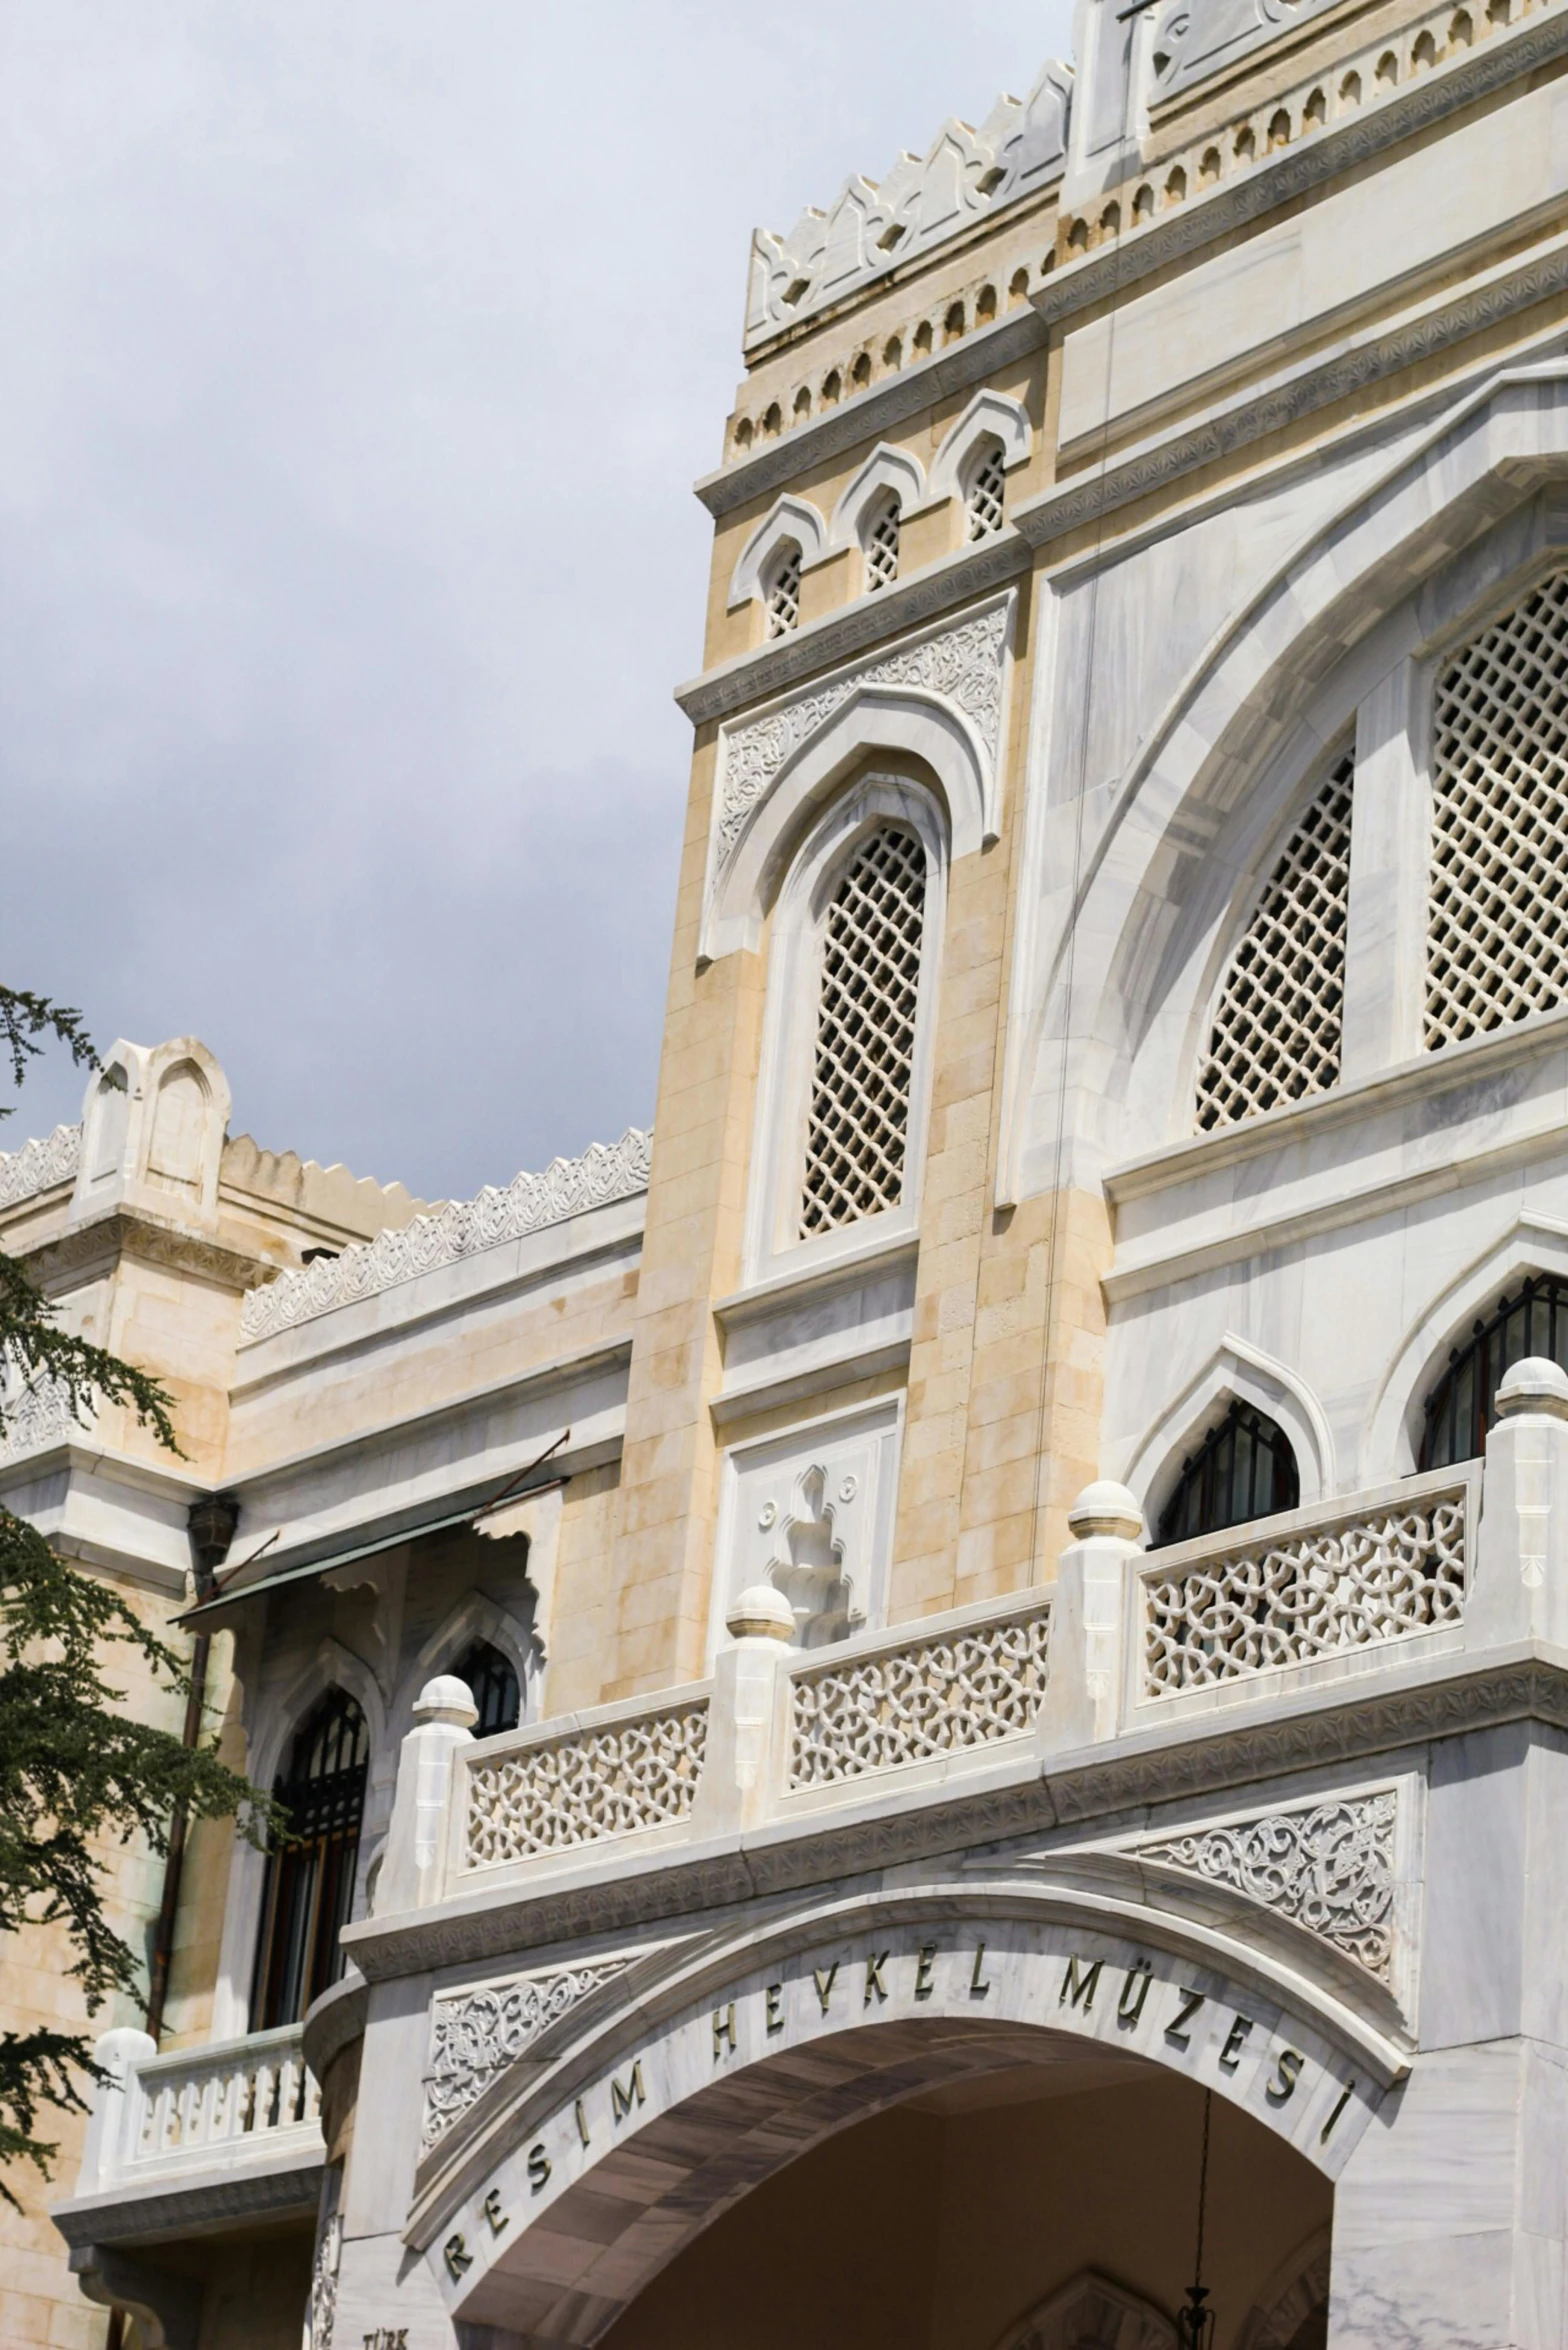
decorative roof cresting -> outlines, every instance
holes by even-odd
[[[82,1130],[80,1124],[57,1126],[48,1137],[30,1139],[14,1152],[0,1154],[0,1209],[7,1208],[36,1193],[74,1179],[79,1165]]]
[[[594,1144],[579,1159],[556,1158],[542,1174],[522,1172],[504,1189],[487,1185],[473,1200],[453,1203],[398,1230],[385,1230],[369,1243],[356,1245],[246,1294],[242,1311],[241,1338],[256,1341],[326,1312],[380,1292],[418,1275],[647,1189],[652,1136],[632,1127],[613,1145]]]
[[[753,235],[745,335],[747,351],[1014,201],[1054,181],[1064,170],[1073,69],[1055,60],[1047,62],[1026,101],[1002,95],[978,130],[952,117],[946,122],[924,156],[902,153],[880,183],[852,174],[829,211],[808,207],[787,237],[760,228]]]

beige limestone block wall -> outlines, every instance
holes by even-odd
[[[695,761],[681,869],[622,1457],[621,1519],[613,1572],[614,1624],[605,1648],[603,1698],[634,1694],[701,1674],[717,1486],[718,1447],[708,1406],[723,1367],[712,1302],[738,1284],[752,1103],[758,1059],[763,993],[763,957],[738,951],[698,971],[697,946],[715,765],[713,730],[705,730]]]
[[[74,2190],[86,2115],[44,2108],[35,2124],[40,2135],[58,2145],[48,2178],[20,2162],[6,2166],[3,2179],[21,2208],[0,2202],[0,2343],[12,2350],[99,2350],[108,2318],[85,2300],[68,2269],[64,2244],[48,2216],[48,2206]],[[70,1975],[71,1952],[59,1926],[31,1925],[0,1941],[4,2027],[22,2034],[41,2027],[85,2035],[89,2043],[112,2025],[143,2023],[138,1999],[118,1994],[90,2017],[80,1986]],[[109,1920],[138,1956],[145,1952],[162,1893],[162,1862],[137,1838],[127,1845],[104,1843],[97,1850]],[[124,1693],[125,1709],[144,1721],[178,1732],[185,1712],[183,1699],[158,1682],[133,1650],[113,1649],[107,1679]],[[112,1576],[104,1578],[142,1623],[161,1631],[169,1612],[166,1598]]]

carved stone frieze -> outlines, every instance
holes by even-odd
[[[594,1145],[578,1159],[557,1158],[542,1174],[521,1173],[505,1188],[486,1186],[473,1200],[450,1203],[435,1215],[420,1216],[401,1229],[382,1231],[372,1242],[354,1245],[301,1271],[288,1273],[247,1295],[242,1311],[242,1339],[255,1341],[424,1273],[619,1199],[634,1196],[647,1189],[652,1137],[648,1132],[630,1128],[615,1145]]]
[[[79,1168],[82,1126],[61,1124],[47,1137],[30,1139],[14,1152],[0,1153],[0,1209],[6,1209],[39,1192],[73,1180]]]
[[[44,1376],[8,1392],[0,1392],[0,1461],[10,1461],[39,1451],[87,1428],[91,1416],[85,1404],[79,1412],[73,1408],[69,1389],[63,1382]]]
[[[913,688],[947,700],[971,723],[993,771],[998,752],[1011,605],[1005,599],[991,608],[838,674],[750,720],[724,730],[716,804],[715,873],[724,871],[749,821],[787,761],[854,693],[868,687]]]
[[[1345,1953],[1381,1980],[1388,1980],[1392,1957],[1397,1794],[1391,1789],[1325,1801],[1304,1809],[1286,1809],[1137,1845],[1137,1856],[1227,1887],[1296,1922]]]
[[[826,305],[836,302],[1062,175],[1073,80],[1071,67],[1049,60],[1025,101],[1001,96],[979,129],[952,118],[944,124],[923,156],[901,155],[880,183],[853,174],[829,210],[808,208],[786,237],[761,229],[754,234],[745,334],[748,353]]]
[[[590,1993],[625,1970],[632,1958],[628,1956],[514,1979],[440,1997],[433,2003],[431,2056],[422,2129],[422,2149],[427,2152],[502,2072],[508,2069],[547,2028],[558,2021]]]

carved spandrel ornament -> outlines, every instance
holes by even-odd
[[[1326,10],[1334,0],[1172,0],[1157,21],[1151,61],[1153,80],[1150,96],[1155,103],[1188,88]]]
[[[1392,1971],[1395,1875],[1394,1858],[1399,1799],[1393,1789],[1332,1799],[1302,1809],[1273,1811],[1249,1820],[1231,1822],[1136,1846],[1137,1858],[1183,1871],[1237,1892],[1286,1917],[1352,1958],[1379,1981],[1388,1982]]]
[[[956,707],[972,726],[993,773],[998,755],[1011,606],[1007,602],[842,672],[818,686],[788,698],[760,716],[723,730],[714,862],[715,878],[729,865],[748,822],[788,760],[856,692],[869,686],[911,688],[939,696]]]
[[[433,2005],[431,2059],[422,2130],[422,2150],[427,2152],[540,2035],[593,1991],[622,1972],[632,1961],[626,1957],[509,1980],[439,1999]]]

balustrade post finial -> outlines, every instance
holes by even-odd
[[[1483,1476],[1483,1505],[1474,1583],[1465,1614],[1471,1642],[1481,1646],[1534,1638],[1562,1645],[1568,1640],[1568,1374],[1549,1357],[1528,1357],[1512,1365],[1497,1389],[1495,1422],[1487,1434]]]
[[[716,1658],[702,1773],[693,1809],[693,1828],[700,1836],[735,1832],[759,1823],[771,1809],[785,1729],[782,1717],[788,1694],[786,1665],[795,1631],[795,1616],[786,1598],[769,1583],[746,1588],[733,1603],[725,1623],[733,1644]]]
[[[1073,1538],[1061,1554],[1052,1608],[1047,1689],[1039,1717],[1039,1742],[1044,1753],[1056,1753],[1115,1737],[1120,1725],[1126,1618],[1132,1561],[1140,1555],[1144,1521],[1138,1500],[1125,1486],[1102,1479],[1083,1489],[1068,1515]]]
[[[400,1749],[392,1818],[373,1905],[376,1916],[387,1915],[422,1906],[439,1898],[446,1841],[454,1749],[469,1744],[478,1712],[467,1684],[453,1675],[439,1675],[424,1686],[413,1708],[413,1724]]]
[[[103,2033],[94,2046],[94,2059],[106,2077],[96,2084],[85,2136],[77,2188],[78,2195],[91,2194],[115,2179],[133,2149],[126,2144],[129,2121],[128,2110],[136,2067],[156,2057],[158,2044],[147,2032],[131,2027],[119,2027]]]

